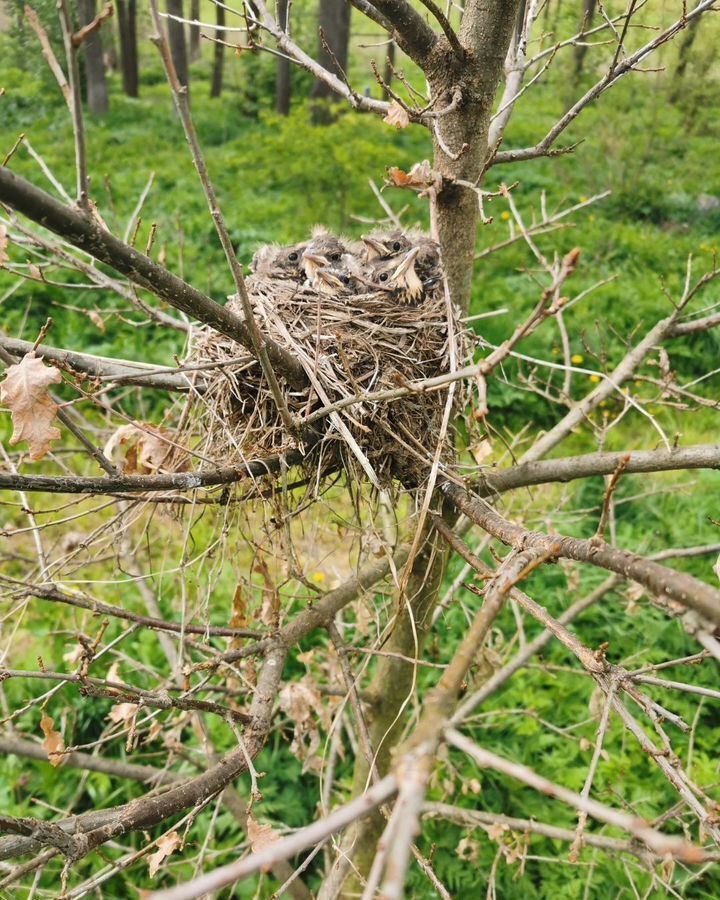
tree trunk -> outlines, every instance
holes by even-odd
[[[176,20],[184,18],[183,7],[183,0],[166,0],[166,8],[169,15],[178,18],[168,18],[168,36],[172,59],[180,84],[189,87],[188,59],[186,44],[185,29],[183,22]]]
[[[276,109],[279,114],[285,116],[289,115],[291,94],[291,62],[286,56],[279,56],[277,60],[276,89]],[[289,0],[277,0],[277,11],[278,23],[283,30],[287,30],[288,22],[288,12]]]
[[[189,25],[189,32],[190,42],[189,57],[191,62],[200,59],[201,55],[201,30],[199,25]],[[190,18],[194,21],[199,21],[200,17],[200,0],[191,0],[190,9]]]
[[[583,42],[585,38],[585,32],[591,28],[595,12],[597,0],[584,0],[583,9],[583,16],[581,26],[580,38]],[[581,76],[588,47],[583,44],[578,44],[574,49],[574,73],[576,82]]]
[[[387,774],[391,766],[392,756],[406,723],[406,712],[413,707],[410,701],[415,688],[416,667],[406,659],[422,659],[424,641],[432,625],[432,617],[438,598],[448,556],[447,544],[430,529],[413,563],[405,597],[400,599],[392,632],[382,651],[389,655],[379,657],[375,673],[368,691],[367,720],[371,747],[376,754],[375,761],[380,778]],[[348,833],[344,843],[356,868],[342,887],[342,898],[360,897],[363,888],[360,876],[367,875],[376,852],[376,844],[384,828],[385,818],[377,811],[358,822]],[[353,796],[359,796],[366,788],[369,770],[364,754],[358,750],[354,771]],[[324,886],[318,898],[325,900]]]
[[[215,43],[214,46],[212,77],[210,94],[211,98],[221,97],[223,83],[224,43]],[[221,29],[225,23],[225,9],[219,4],[215,6],[216,14],[216,23]],[[220,42],[225,40],[224,31],[218,29],[216,36]]]
[[[388,102],[392,99],[387,89],[390,87],[393,79],[395,58],[396,54],[396,43],[391,39],[388,43],[383,76],[383,80],[386,86],[383,90],[383,99]]]
[[[137,17],[136,0],[116,0],[116,6],[118,22],[123,89],[126,95],[130,97],[139,97],[139,77],[137,43]]]
[[[699,16],[691,21],[679,45],[678,54],[678,61],[673,76],[672,89],[670,98],[671,102],[676,102],[679,98],[681,94],[681,87],[690,57],[692,48],[696,37],[701,18]]]
[[[319,0],[319,24],[320,34],[318,50],[318,60],[322,66],[331,72],[339,75],[338,66],[345,72],[347,68],[350,28],[351,8],[347,0]],[[338,101],[338,97],[324,81],[316,79],[311,90],[311,99],[322,100],[323,104],[313,105],[313,121],[317,124],[324,124],[331,120],[326,103]]]
[[[467,0],[459,37],[466,50],[464,59],[459,59],[445,39],[438,41],[425,70],[439,108],[449,105],[457,88],[463,96],[456,110],[437,120],[441,135],[434,138],[434,168],[444,179],[437,196],[435,223],[441,243],[444,266],[453,300],[466,313],[470,303],[479,208],[476,192],[455,182],[459,180],[480,186],[488,152],[488,136],[491,112],[515,25],[520,0]],[[448,554],[431,532],[413,565],[405,600],[399,604],[392,633],[384,648],[397,655],[379,658],[370,690],[370,736],[380,777],[386,773],[405,721],[403,714],[413,690],[414,668],[397,656],[415,658],[420,653],[436,607]],[[338,895],[346,899],[362,893],[362,881],[368,874],[385,821],[379,813],[360,822],[342,841],[346,854],[339,857],[335,869],[320,891],[321,900]],[[356,792],[363,790],[369,772],[366,761],[358,754],[353,777]],[[353,867],[345,884],[341,884],[350,869],[343,860],[350,858]]]
[[[104,115],[108,110],[108,93],[102,45],[101,30],[97,29],[84,40],[86,97],[90,112],[95,115]],[[92,22],[96,14],[96,0],[79,0],[78,8],[80,24],[84,26]]]
[[[465,60],[458,60],[448,43],[442,38],[438,43],[427,71],[433,97],[437,97],[440,107],[450,104],[453,91],[459,87],[463,98],[455,111],[436,120],[440,136],[434,136],[434,168],[444,179],[437,198],[437,227],[451,295],[455,303],[466,313],[470,303],[477,227],[479,219],[478,196],[470,188],[456,185],[456,179],[478,185],[487,159],[489,122],[495,96],[504,68],[504,63],[515,24],[519,0],[467,0],[459,38],[467,50]],[[454,155],[448,155],[442,145]]]

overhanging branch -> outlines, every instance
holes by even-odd
[[[50,195],[13,173],[5,167],[0,167],[0,203],[5,203],[39,225],[48,229],[122,274],[136,284],[162,298],[170,304],[252,350],[252,342],[249,328],[238,316],[110,233],[94,219],[64,205]],[[267,352],[272,365],[294,386],[305,386],[306,376],[300,363],[282,347],[267,339]]]

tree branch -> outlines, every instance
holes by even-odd
[[[38,224],[48,229],[127,277],[136,284],[164,299],[170,304],[236,341],[251,351],[253,346],[248,326],[236,315],[110,233],[93,218],[71,209],[56,200],[51,196],[13,173],[5,167],[0,167],[0,200]],[[268,339],[267,349],[270,360],[294,387],[302,387],[308,382],[302,365],[286,350]]]
[[[523,463],[505,470],[483,473],[476,482],[472,482],[472,489],[483,496],[502,493],[511,490],[534,485],[558,482],[564,483],[577,479],[612,474],[624,458],[629,459],[623,473],[630,474],[701,468],[720,469],[720,444],[707,444],[687,448],[661,449],[650,451],[599,452],[569,457]]]
[[[546,535],[530,531],[503,518],[486,501],[472,497],[463,488],[446,481],[442,487],[444,493],[457,509],[490,534],[507,545],[517,549],[531,548],[552,548],[556,557],[573,559],[615,572],[639,583],[658,596],[666,596],[686,607],[694,610],[713,623],[720,625],[720,591],[686,573],[677,572],[632,553],[612,547],[601,541],[585,540],[559,535]]]

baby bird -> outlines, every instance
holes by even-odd
[[[328,256],[306,250],[303,256],[303,263],[307,277],[307,284],[319,294],[330,295],[347,295],[359,293],[364,290],[363,275],[359,261],[352,254],[342,253],[338,259],[331,261]],[[330,246],[331,253],[335,257],[334,247]]]
[[[420,232],[404,232],[400,230],[385,232],[378,232],[371,235],[362,237],[366,250],[366,258],[371,265],[378,261],[388,260],[397,262],[414,247],[418,252],[414,260],[413,270],[426,289],[435,285],[441,276],[440,248],[436,242]],[[410,281],[414,280],[411,274]]]
[[[302,263],[302,255],[307,245],[305,242],[292,245],[283,246],[273,245],[264,245],[257,250],[251,261],[250,268],[253,275],[263,278],[288,279],[300,283],[305,279],[305,273]]]
[[[377,232],[367,236],[363,235],[361,239],[365,247],[365,252],[367,261],[378,259],[387,259],[399,253],[404,253],[411,249],[412,242],[406,233],[399,229],[388,232]]]
[[[416,271],[416,264],[420,251],[419,246],[414,246],[403,255],[397,255],[388,259],[375,259],[369,263],[370,275],[369,280],[375,288],[391,292],[400,303],[407,304],[416,303],[424,297],[426,287]]]

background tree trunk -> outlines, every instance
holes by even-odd
[[[678,61],[673,76],[673,80],[670,101],[675,103],[681,93],[681,86],[690,58],[692,48],[696,38],[699,24],[701,20],[699,17],[691,21],[679,45],[678,54]]]
[[[199,26],[195,25],[189,25],[189,57],[191,62],[198,60],[201,56],[201,30]],[[200,20],[200,0],[191,0],[190,9],[190,19],[195,20]]]
[[[168,21],[168,36],[172,58],[177,73],[178,79],[182,85],[189,87],[188,59],[184,23],[171,18]],[[169,15],[184,19],[183,0],[166,0],[166,8]]]
[[[214,49],[213,64],[210,97],[216,98],[221,96],[223,84],[224,44],[220,43],[214,43]],[[225,9],[220,5],[216,5],[216,23],[221,29],[225,22]],[[224,33],[219,29],[216,33],[216,37],[221,41],[225,40]]]
[[[108,93],[102,45],[101,29],[97,29],[83,41],[85,61],[85,79],[87,103],[91,113],[95,115],[104,115],[108,110]],[[96,0],[79,0],[78,9],[81,27],[88,24],[93,20],[96,14]]]
[[[597,0],[584,0],[583,7],[583,15],[581,25],[581,39],[584,39],[585,32],[591,28],[596,7]],[[588,47],[583,44],[578,44],[574,49],[574,72],[576,82],[581,76]]]
[[[338,64],[345,71],[347,67],[350,31],[351,9],[350,4],[344,0],[320,0],[319,6],[318,23],[321,33],[319,40],[317,59],[323,67],[338,75]],[[337,96],[323,80],[316,80],[311,90],[311,98],[315,100],[337,101]],[[313,107],[313,121],[317,124],[327,123],[331,119],[326,106],[318,104]]]
[[[284,116],[288,115],[290,109],[291,89],[291,62],[286,56],[279,56],[277,62],[276,89],[276,111]],[[283,30],[287,30],[289,0],[277,0],[277,11],[278,23]]]
[[[396,43],[391,39],[387,46],[383,76],[383,80],[386,86],[390,87],[393,79],[395,58],[396,56]],[[383,88],[383,99],[389,101],[392,99],[387,89]]]
[[[139,97],[139,75],[137,45],[137,15],[136,0],[116,0],[116,9],[117,13],[123,88],[126,95],[130,97]]]

